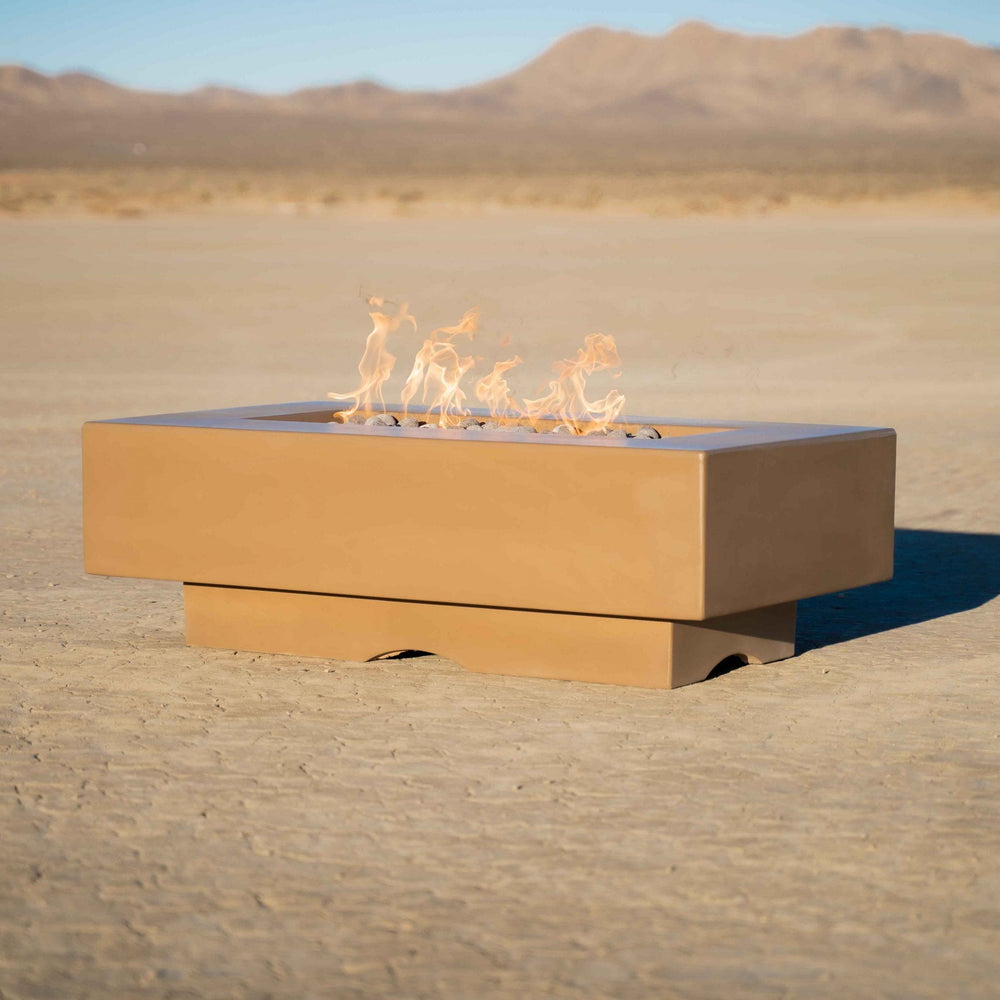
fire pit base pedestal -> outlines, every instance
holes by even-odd
[[[360,661],[403,650],[420,650],[444,656],[475,672],[664,688],[674,688],[705,679],[719,663],[735,655],[762,664],[794,655],[795,601],[704,621],[673,621],[394,600],[186,583],[184,589],[186,640],[191,645]]]

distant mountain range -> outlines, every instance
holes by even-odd
[[[1000,49],[976,46],[957,38],[879,28],[824,27],[790,38],[742,35],[690,21],[659,37],[595,27],[571,33],[525,66],[505,76],[474,86],[442,92],[403,92],[367,82],[304,89],[275,97],[227,87],[206,87],[179,95],[132,90],[82,72],[48,76],[17,65],[0,66],[0,113],[23,114],[45,109],[111,111],[166,109],[324,114],[364,119],[497,117],[518,118],[586,117],[658,124],[729,122],[755,126],[867,125],[892,128],[960,123],[983,126],[1000,123]]]
[[[780,142],[810,143],[810,163],[821,164],[835,135],[838,161],[845,164],[864,136],[864,156],[904,164],[917,155],[935,171],[965,154],[955,135],[970,137],[978,170],[987,169],[1000,142],[1000,49],[974,45],[957,38],[880,28],[822,27],[791,38],[748,36],[690,21],[659,37],[595,27],[573,32],[516,72],[473,86],[441,92],[402,92],[365,81],[268,96],[228,87],[206,87],[180,95],[132,90],[80,71],[50,76],[16,65],[0,66],[0,167],[103,166],[137,162],[187,166],[307,167],[362,172],[390,170],[399,165],[418,172],[494,170],[529,171],[545,163],[554,170],[646,169],[687,168],[685,159],[697,146],[716,168],[786,160]],[[905,155],[886,154],[875,142],[906,145]],[[606,138],[609,129],[622,135],[617,146]]]

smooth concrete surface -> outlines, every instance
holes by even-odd
[[[647,440],[409,430],[334,424],[270,420],[252,409],[242,422],[228,410],[87,423],[82,430],[84,565],[92,573],[337,595],[668,620],[707,619],[885,580],[892,574],[894,508],[895,436],[892,430],[763,422],[719,432]],[[391,494],[359,486],[382,476],[397,484]],[[307,404],[282,405],[291,413]]]
[[[432,650],[473,672],[669,689],[705,679],[724,661],[734,657],[762,664],[794,655],[796,602],[697,623],[402,601],[195,584],[184,584],[185,636],[190,645],[365,661],[389,654]]]
[[[994,998],[1000,975],[1000,768],[1000,517],[995,494],[1000,475],[1000,220],[775,218],[668,222],[528,215],[456,220],[169,219],[3,223],[0,229],[0,981],[3,997],[450,998]],[[355,664],[185,647],[178,585],[83,575],[79,425],[90,419],[310,398],[350,388],[368,323],[358,291],[405,298],[428,330],[481,306],[485,355],[510,332],[512,349],[533,361],[525,391],[593,330],[616,334],[626,372],[615,385],[637,413],[894,426],[899,434],[895,579],[799,604],[798,656],[667,692],[472,674],[440,658]],[[342,487],[392,495],[391,477]]]

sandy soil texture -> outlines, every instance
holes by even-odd
[[[0,231],[0,998],[45,997],[803,998],[995,998],[1000,970],[1000,601],[1000,219],[617,219],[508,212],[471,219],[240,218],[6,221]],[[510,333],[529,389],[589,331],[618,336],[630,411],[676,416],[889,424],[899,429],[898,572],[894,582],[802,604],[798,656],[669,693],[475,675],[439,658],[361,664],[184,648],[178,584],[84,577],[80,549],[79,428],[84,419],[309,398],[350,387],[367,322],[359,291],[406,298],[428,329],[481,306],[485,355]]]

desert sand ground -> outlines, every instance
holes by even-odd
[[[0,227],[0,588],[0,997],[263,997],[995,998],[1000,970],[1000,507],[1000,218],[615,218],[508,211],[449,218],[240,216],[6,221]],[[407,298],[427,329],[480,305],[487,348],[508,332],[536,378],[595,329],[618,336],[631,412],[894,425],[899,436],[897,577],[890,583],[803,603],[797,657],[667,692],[473,675],[437,657],[363,664],[184,648],[179,584],[85,577],[80,557],[79,425],[90,418],[311,398],[350,387],[367,322],[359,291]]]

